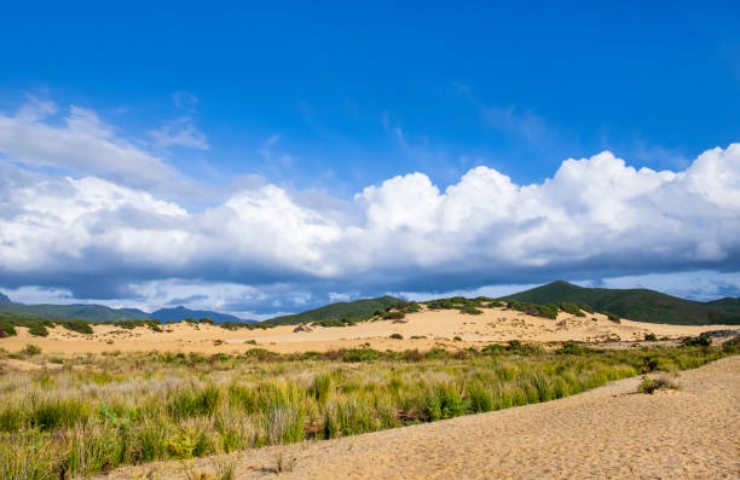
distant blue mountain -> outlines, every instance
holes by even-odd
[[[247,320],[228,314],[205,310],[192,310],[181,306],[171,308],[166,308],[160,309],[150,314],[151,318],[158,320],[162,322],[179,321],[189,318],[195,319],[208,318],[212,320],[216,323],[234,322],[243,323],[254,323],[256,320]]]
[[[0,303],[11,303],[11,301],[9,297],[1,293],[0,294]]]

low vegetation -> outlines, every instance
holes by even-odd
[[[657,370],[674,371],[696,367],[736,351],[737,343],[724,347],[687,346],[603,351],[569,344],[554,352],[513,340],[507,344],[451,352],[437,347],[429,351],[381,352],[366,347],[332,352],[283,355],[256,347],[240,355],[217,354],[212,356],[163,353],[87,355],[64,359],[47,358],[38,352],[29,361],[62,363],[61,369],[1,373],[0,385],[0,478],[52,479],[90,475],[111,470],[120,465],[196,457],[254,447],[351,435],[556,399],[597,387],[610,381]],[[292,468],[288,457],[275,467],[280,472]]]
[[[678,390],[679,388],[678,384],[672,379],[666,375],[662,375],[657,377],[652,377],[644,376],[638,386],[638,393],[652,394],[659,390],[663,390],[667,389]]]

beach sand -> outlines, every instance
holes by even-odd
[[[328,441],[312,442],[240,452],[226,456],[200,459],[191,464],[167,462],[119,470],[104,478],[115,480],[134,478],[186,478],[186,472],[213,472],[216,465],[234,464],[237,478],[276,478],[277,458],[283,458],[288,465],[294,462],[292,471],[280,473],[277,478],[296,479],[482,479],[505,478],[548,479],[621,478],[681,479],[685,478],[736,479],[740,473],[740,356],[733,356],[695,370],[682,372],[677,380],[681,388],[649,395],[635,393],[639,378],[622,380],[582,394],[550,402]]]

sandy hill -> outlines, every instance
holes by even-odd
[[[581,317],[561,311],[556,319],[544,318],[502,307],[480,309],[482,313],[474,315],[462,313],[458,310],[432,310],[425,308],[416,313],[407,313],[403,319],[385,320],[380,318],[343,327],[301,326],[283,325],[268,329],[244,329],[228,330],[216,325],[182,323],[162,326],[163,331],[157,332],[145,326],[125,330],[115,325],[93,325],[93,334],[83,334],[67,330],[59,326],[50,329],[47,337],[30,336],[26,328],[17,327],[18,335],[0,339],[0,347],[10,351],[21,350],[27,343],[34,343],[49,353],[68,354],[86,352],[124,351],[157,351],[218,353],[240,353],[249,348],[260,347],[282,353],[313,351],[321,351],[368,346],[380,350],[428,349],[438,347],[452,349],[483,346],[487,344],[515,339],[532,342],[557,342],[571,340],[587,342],[628,341],[642,341],[647,333],[653,333],[659,337],[676,338],[698,334],[707,330],[734,328],[726,325],[690,326],[645,323],[623,320],[617,323],[600,314],[589,314]]]

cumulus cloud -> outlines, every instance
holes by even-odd
[[[500,171],[483,166],[469,170],[458,182],[442,190],[423,172],[395,177],[363,189],[343,208],[328,207],[332,202],[308,202],[304,196],[269,183],[246,188],[204,211],[193,211],[139,189],[95,177],[69,178],[28,171],[6,162],[0,164],[0,286],[34,285],[59,288],[65,281],[76,296],[92,294],[84,289],[99,288],[97,294],[166,300],[183,298],[198,306],[226,305],[233,311],[249,311],[249,304],[284,312],[302,300],[342,298],[349,292],[468,290],[493,283],[526,284],[556,278],[610,277],[692,269],[740,271],[740,143],[703,152],[684,172],[635,169],[608,151],[589,158],[565,160],[552,177],[538,184],[518,185]],[[231,293],[228,300],[211,293],[197,301],[198,290],[214,292],[220,288]],[[157,284],[168,286],[157,295]]]

